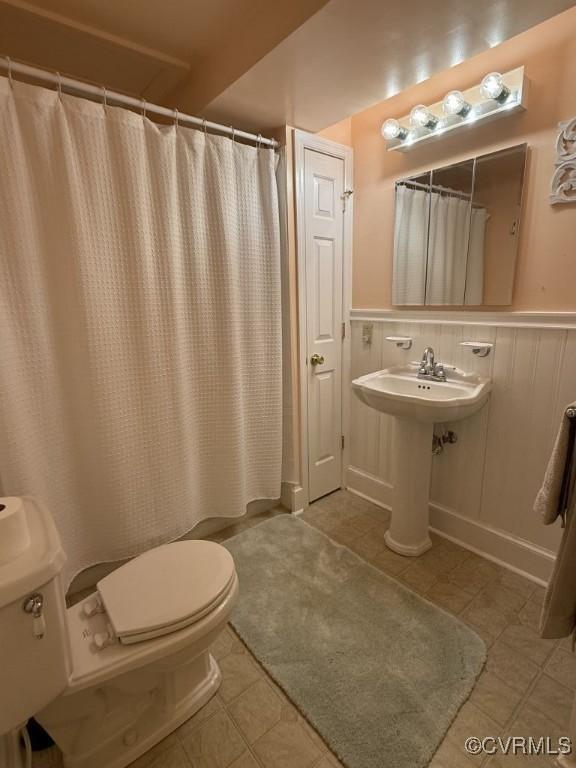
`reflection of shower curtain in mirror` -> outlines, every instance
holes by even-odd
[[[466,264],[470,226],[469,201],[458,197],[432,193],[430,204],[430,227],[428,249],[428,262],[426,296],[426,304],[463,304],[466,276]]]
[[[426,294],[426,304],[460,305],[465,304],[481,304],[483,292],[484,247],[484,234],[486,219],[486,210],[476,208],[472,209],[472,222],[470,215],[470,205],[468,200],[454,196],[432,193],[430,204],[430,226],[428,246],[428,260]]]
[[[399,305],[424,305],[426,281],[426,259],[428,224],[428,195],[426,191],[415,190],[399,185],[396,189],[394,268],[393,291],[393,303]]]
[[[487,211],[482,208],[473,208],[471,218],[469,201],[461,197],[414,189],[401,185],[396,188],[395,242],[394,259],[393,303],[399,305],[482,305],[484,278],[484,246]]]

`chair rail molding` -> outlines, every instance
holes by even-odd
[[[567,203],[576,203],[576,116],[571,119],[558,124],[559,132],[557,138],[555,168],[551,183],[550,204]]]
[[[430,325],[464,325],[489,327],[548,328],[570,330],[576,329],[576,312],[556,312],[482,311],[457,310],[389,309],[366,309],[359,308],[350,310],[350,321],[374,321]]]

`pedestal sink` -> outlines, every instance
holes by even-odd
[[[362,402],[379,411],[394,416],[393,461],[393,477],[392,516],[390,528],[384,535],[389,548],[403,555],[418,556],[431,547],[429,532],[429,495],[432,461],[433,423],[452,422],[464,419],[478,411],[487,402],[491,388],[491,381],[476,374],[466,373],[458,369],[445,367],[446,381],[418,379],[418,363],[390,368],[363,376],[352,382],[353,391]]]

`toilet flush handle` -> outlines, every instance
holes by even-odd
[[[32,616],[33,621],[32,628],[33,633],[36,639],[41,639],[45,636],[46,626],[45,619],[43,613],[43,607],[44,599],[42,594],[38,593],[34,593],[25,599],[22,607],[23,607],[24,612]]]

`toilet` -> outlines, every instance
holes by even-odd
[[[98,582],[96,592],[67,610],[60,576],[65,557],[54,522],[47,510],[34,498],[0,500],[0,509],[9,503],[27,532],[27,545],[10,558],[0,559],[0,756],[9,768],[20,766],[18,733],[31,715],[36,718],[63,752],[65,768],[124,768],[199,710],[217,691],[221,678],[219,668],[209,649],[227,621],[238,594],[238,581],[232,557],[222,545],[207,541],[187,540],[160,546],[136,557]]]

